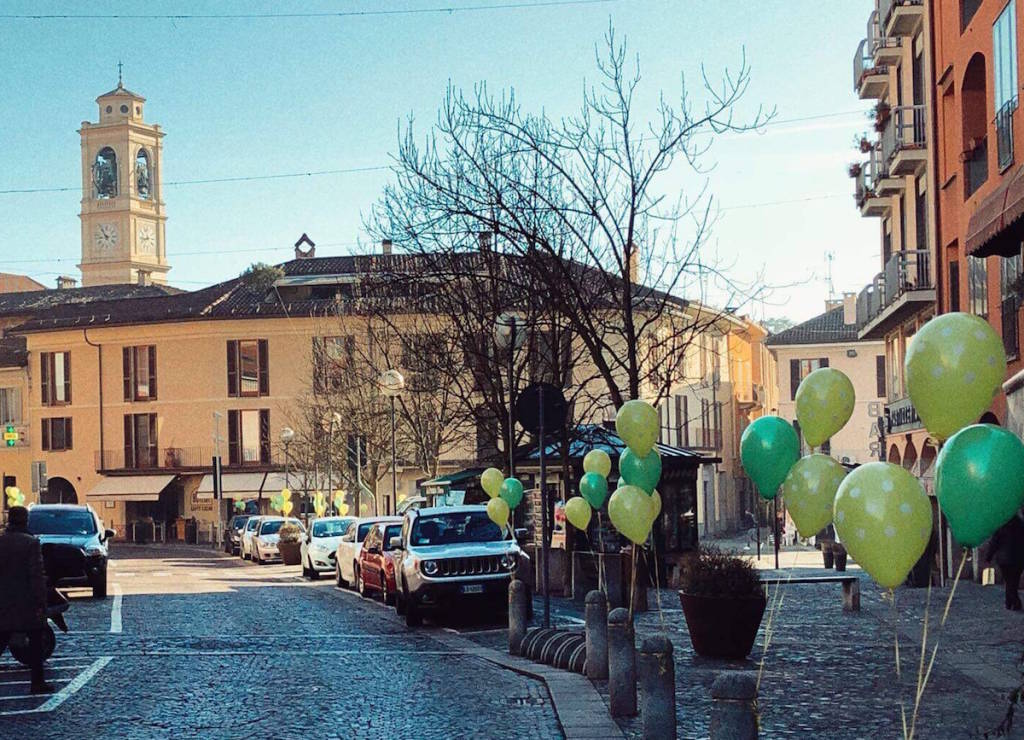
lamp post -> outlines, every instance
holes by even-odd
[[[515,477],[514,444],[514,423],[515,389],[514,364],[515,352],[523,343],[525,332],[522,331],[522,321],[514,314],[506,312],[499,315],[495,322],[494,331],[494,339],[496,347],[500,350],[508,350],[507,369],[507,380],[509,397],[508,412],[508,433],[507,446],[509,470],[509,477]]]
[[[405,386],[404,377],[397,369],[388,369],[382,373],[379,379],[382,395],[390,399],[392,460],[391,464],[392,474],[392,489],[393,503],[397,504],[397,460],[396,437],[397,430],[396,419],[396,408],[395,404],[396,398],[400,396]],[[385,507],[387,513],[391,514],[391,506]]]
[[[294,430],[287,426],[282,428],[279,434],[279,439],[284,449],[285,459],[285,487],[290,489],[289,470],[289,447],[295,436]]]

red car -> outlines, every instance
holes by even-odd
[[[357,590],[361,596],[366,597],[375,592],[379,592],[387,605],[393,605],[396,591],[395,564],[392,557],[394,552],[390,544],[392,537],[400,537],[402,523],[378,523],[367,533],[360,552],[355,575]]]

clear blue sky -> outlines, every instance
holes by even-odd
[[[494,89],[513,85],[523,106],[560,114],[578,106],[584,78],[594,78],[594,47],[611,21],[641,59],[645,91],[677,93],[681,71],[695,81],[702,61],[711,75],[737,66],[744,47],[754,78],[740,110],[777,106],[779,123],[758,133],[722,138],[709,153],[711,191],[722,211],[712,243],[739,276],[750,277],[765,269],[768,283],[797,283],[754,312],[803,320],[823,310],[825,251],[833,251],[836,291],[858,291],[879,269],[877,220],[859,217],[845,165],[858,157],[851,146],[855,134],[870,127],[852,88],[852,57],[872,4],[869,0],[620,0],[603,4],[339,18],[0,20],[0,89],[5,105],[0,121],[0,189],[74,187],[80,182],[79,122],[98,119],[94,98],[115,86],[117,60],[124,60],[125,86],[147,97],[146,119],[165,127],[164,181],[189,180],[387,165],[396,146],[398,124],[411,114],[425,131],[449,82],[468,87],[483,79]],[[307,178],[165,187],[170,281],[188,289],[236,275],[252,261],[283,261],[302,231],[318,242],[318,256],[367,249],[361,217],[374,202],[389,173],[380,171]],[[58,273],[78,275],[80,191],[0,195],[0,271],[28,273],[50,286]],[[205,13],[411,9],[508,3],[504,0],[390,0],[361,3],[339,0],[302,3],[71,3],[5,2],[0,13]],[[806,198],[815,200],[779,205],[745,206]],[[789,119],[842,114],[789,123]]]

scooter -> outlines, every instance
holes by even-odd
[[[79,548],[69,545],[48,543],[41,546],[47,582],[46,622],[43,627],[41,643],[44,661],[53,654],[56,644],[56,634],[50,625],[50,621],[66,634],[69,630],[63,614],[70,608],[67,598],[56,589],[56,584],[66,572],[80,572],[80,562],[85,556]],[[0,654],[9,646],[12,656],[19,662],[28,666],[31,662],[30,644],[27,633],[15,632],[10,635],[7,645],[0,643]]]

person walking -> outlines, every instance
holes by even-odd
[[[40,542],[28,530],[28,510],[21,506],[10,507],[6,529],[0,538],[0,644],[7,645],[13,633],[25,633],[29,642],[31,689],[32,694],[53,693],[53,687],[45,681],[43,664],[42,631],[45,626],[47,588]]]
[[[1005,608],[1016,611],[1022,610],[1022,603],[1019,593],[1019,585],[1024,566],[1024,513],[1018,511],[1009,521],[997,530],[990,540],[985,559],[986,563],[990,563],[994,560],[1001,570],[1005,584]]]

